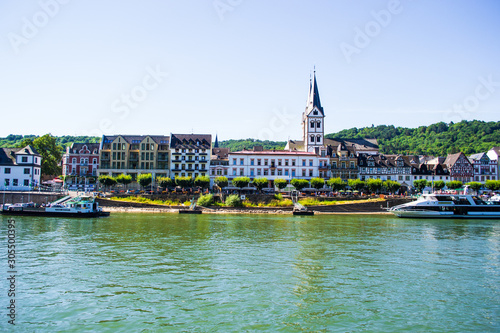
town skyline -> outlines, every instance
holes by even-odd
[[[201,2],[199,7],[181,3],[147,4],[98,4],[91,1],[83,3],[48,0],[4,4],[0,32],[4,37],[5,62],[1,87],[4,122],[19,124],[2,128],[1,137],[16,132],[38,135],[82,135],[167,133],[210,133],[224,140],[246,138],[279,141],[300,138],[300,115],[305,109],[309,79],[315,66],[327,122],[324,133],[334,133],[344,129],[385,124],[413,128],[434,123],[467,120],[495,121],[500,107],[500,70],[497,61],[500,49],[494,34],[500,26],[496,19],[500,11],[500,5],[492,1],[483,1],[478,5],[465,2],[397,1],[378,1],[367,4],[322,1],[311,4],[277,4],[225,1]],[[17,122],[18,115],[24,115],[30,122]],[[311,17],[311,22],[304,24],[303,16]]]

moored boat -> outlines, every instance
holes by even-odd
[[[483,201],[479,196],[464,194],[441,194],[435,193],[433,194],[425,194],[415,201],[393,207],[388,211],[399,217],[418,218],[451,218],[455,219],[460,218],[472,219],[472,218],[495,219],[500,219],[500,205],[493,202],[489,202]]]
[[[34,205],[25,204],[3,205],[0,213],[6,215],[35,216],[60,217],[92,217],[109,216],[110,212],[104,212],[99,206],[95,198],[88,196],[82,196],[67,200],[63,202],[59,201],[53,203],[46,207],[37,207]]]

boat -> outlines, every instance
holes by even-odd
[[[30,216],[62,217],[78,217],[82,218],[93,217],[109,216],[110,212],[104,212],[99,206],[94,197],[88,196],[81,196],[72,198],[66,197],[52,203],[45,207],[39,207],[31,203],[29,204],[6,204],[2,205],[1,214],[7,215]]]
[[[479,196],[467,194],[458,194],[434,193],[432,194],[424,194],[415,201],[390,208],[389,211],[398,217],[405,218],[451,218],[455,219],[459,218],[472,219],[476,218],[491,219],[500,219],[500,203],[483,201]]]
[[[195,198],[193,197],[192,201],[191,199],[191,204],[189,208],[190,209],[181,209],[179,210],[179,214],[202,214],[202,210],[198,209],[197,208]]]
[[[296,191],[292,191],[291,194],[292,201],[294,205],[293,209],[292,214],[298,216],[309,216],[314,215],[314,211],[311,211],[307,209],[308,208],[304,206],[298,202],[298,192]]]

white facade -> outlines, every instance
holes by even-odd
[[[319,177],[319,167],[321,162],[325,167],[328,163],[328,157],[321,157],[312,152],[268,151],[241,151],[237,152],[229,153],[229,172],[228,179],[245,176],[252,179],[255,178],[264,177],[271,181],[278,179],[284,179],[289,181],[294,178],[299,179],[310,179],[315,177]]]
[[[10,149],[2,149],[2,161],[0,164],[0,190],[27,191],[33,189],[33,187],[40,185],[41,173],[41,167],[42,157],[32,148],[28,146],[17,151]]]

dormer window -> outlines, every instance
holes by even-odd
[[[318,111],[316,110],[314,110],[313,113],[313,115],[318,115]]]

